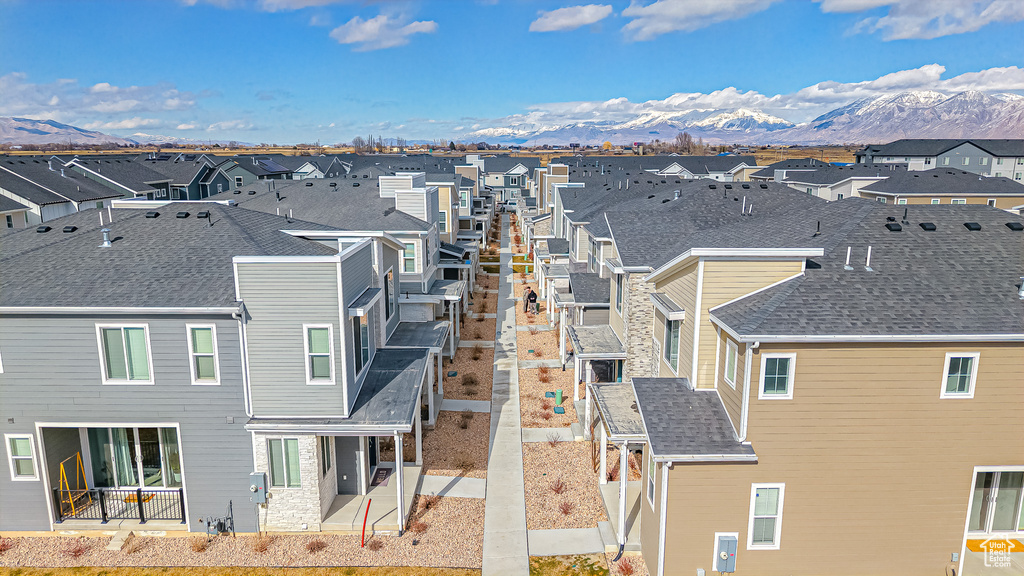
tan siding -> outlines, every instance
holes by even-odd
[[[952,552],[960,552],[974,465],[1024,465],[1024,438],[1020,433],[1020,415],[1024,410],[1024,348],[1018,345],[908,345],[890,346],[837,344],[784,348],[764,344],[753,359],[758,371],[763,353],[796,352],[793,400],[758,401],[756,376],[751,383],[749,437],[760,461],[750,465],[677,465],[670,474],[667,574],[692,575],[697,567],[710,570],[714,531],[740,532],[737,573],[764,576],[800,574],[859,575],[915,575],[942,574]],[[751,483],[781,482],[786,484],[780,551],[749,551],[746,545]],[[946,352],[981,352],[974,399],[940,400],[939,395]]]
[[[961,199],[965,199],[967,204],[976,205],[985,205],[990,197],[996,199],[996,207],[1002,209],[1010,209],[1016,206],[1024,205],[1024,196],[1002,196],[996,195],[990,196],[970,196],[942,194],[943,195],[927,196],[920,197],[914,196],[906,196],[901,198],[907,200],[908,205],[930,205],[932,198],[939,198],[942,205],[950,205],[953,198]],[[861,191],[862,195],[867,198],[876,198],[868,191]],[[896,200],[891,197],[886,197],[886,202],[892,205]]]
[[[616,294],[616,279],[624,283],[628,280],[626,275],[619,275],[611,274],[609,280],[611,287],[609,318],[609,324],[621,342],[626,342],[626,331],[623,316],[626,312],[627,300],[625,293],[626,287],[624,284],[623,288],[624,292],[622,306],[623,308],[621,313],[617,310],[615,302]]]
[[[656,482],[654,504],[653,508],[647,498],[647,489],[649,462],[649,446],[645,446],[642,464],[642,470],[640,502],[640,528],[642,553],[649,571],[653,575],[657,575],[657,563],[659,551],[660,511],[660,469],[655,467],[655,478]],[[669,509],[671,511],[671,493]],[[666,520],[671,521],[671,517]]]
[[[779,261],[758,260],[754,261],[720,260],[706,260],[704,265],[703,286],[701,297],[700,326],[697,375],[692,379],[697,388],[713,388],[716,331],[709,318],[709,309],[802,272],[803,260]]]
[[[662,281],[656,284],[656,291],[665,293],[677,304],[685,310],[685,320],[681,323],[679,360],[678,373],[680,377],[690,377],[693,348],[693,324],[695,316],[697,285],[697,263],[694,263]],[[655,335],[660,339],[664,339],[664,323],[656,328]],[[662,375],[667,376],[671,375],[670,367],[662,359],[663,369]]]
[[[745,372],[744,356],[747,345],[737,344],[736,371],[733,386],[726,381],[727,352],[727,344],[732,341],[726,333],[722,332],[720,338],[720,349],[717,387],[719,394],[736,430],[739,431],[742,408],[742,397]]]

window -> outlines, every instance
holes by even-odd
[[[738,347],[736,343],[727,339],[725,365],[725,380],[731,387],[735,389],[738,354]]]
[[[837,200],[841,200],[844,198],[844,194],[842,193],[838,193],[837,196]]]
[[[924,160],[924,164],[927,165],[931,165],[931,158],[925,158]]]
[[[460,202],[460,208],[468,208],[468,191],[464,190],[459,192]]]
[[[761,374],[759,392],[759,399],[791,399],[793,395],[792,388],[795,364],[795,354],[771,354],[767,353],[762,355]]]
[[[415,243],[404,243],[404,249],[402,253],[403,268],[403,272],[412,273],[416,273],[416,247]]]
[[[355,374],[358,375],[369,361],[369,343],[368,324],[366,316],[356,316],[351,318],[352,322],[353,336],[353,353],[355,361]]]
[[[940,199],[936,198],[931,199],[931,205],[936,205],[940,204]]]
[[[996,161],[996,165],[1003,165],[1003,158],[997,158]]]
[[[386,302],[385,311],[385,316],[386,320],[391,318],[395,311],[394,275],[393,269],[389,269],[385,277],[384,290],[384,297]]]
[[[987,201],[987,205],[991,207],[996,207],[996,199],[988,199]]]
[[[615,306],[617,311],[621,314],[622,310],[623,288],[623,279],[622,275],[617,274],[615,277],[616,290],[615,295]]]
[[[1014,179],[1019,180],[1021,179],[1022,173],[1018,172],[1016,173],[1015,174]],[[26,221],[27,219],[27,212],[26,214]]]
[[[235,176],[234,179],[235,187],[240,189],[243,185],[243,177],[241,176]]]
[[[333,331],[333,327],[329,325],[319,326],[304,325],[305,338],[306,370],[307,384],[334,384]]]
[[[807,194],[812,195],[813,195],[813,191],[812,188],[806,188],[806,190]]]
[[[332,437],[326,436],[320,436],[319,439],[321,467],[322,476],[326,476],[331,468],[331,449]]]
[[[519,184],[519,178],[516,176],[511,176],[513,177],[509,177],[509,185],[512,186],[518,186]]]
[[[943,165],[949,165],[950,163],[950,156],[949,158],[948,156],[943,158]]]
[[[886,198],[882,197],[875,197],[876,201],[884,204],[885,202],[886,204]]]
[[[656,465],[650,454],[650,450],[648,450],[648,459],[649,463],[647,477],[647,498],[651,507],[654,508],[655,487]]]
[[[897,199],[897,205],[906,205],[907,203],[907,199]]]
[[[973,398],[977,373],[977,369],[980,353],[973,352],[969,353],[946,353],[943,374],[943,384],[941,398]]]
[[[1002,173],[1000,172],[995,172],[995,177],[1002,177]]]
[[[13,228],[13,218],[11,214],[7,214],[9,215],[6,215],[6,224],[7,228]]]
[[[970,158],[968,157],[963,157],[962,160],[962,165],[966,166],[970,164],[969,163]]]
[[[677,320],[666,320],[665,327],[664,348],[664,358],[673,371],[678,371],[678,366],[680,327],[681,321]]]
[[[219,384],[215,325],[188,325],[187,329],[189,341],[189,350],[192,368],[191,375],[193,384]]]
[[[980,159],[980,163],[983,167],[984,166],[988,165],[988,157],[983,157]]]
[[[439,211],[439,230],[442,234],[447,232],[447,213],[444,211]]]
[[[105,326],[97,325],[97,333],[100,344],[103,384],[153,384],[152,368],[149,344],[148,325],[118,326]]]
[[[217,192],[219,193],[223,192],[223,183],[218,183],[217,186]]]
[[[748,528],[748,549],[779,549],[784,499],[785,484],[753,484],[751,491],[750,516]]]
[[[184,189],[180,187],[171,187],[171,200],[181,200],[183,196]]]
[[[40,479],[36,465],[33,438],[32,434],[5,434],[5,442],[8,452],[11,475],[12,481],[32,481]]]
[[[298,438],[285,438],[268,440],[268,453],[270,468],[271,487],[292,488],[297,488],[301,487],[299,467],[299,459]]]
[[[96,201],[96,208],[98,209],[102,209],[104,206],[102,201],[98,201],[97,203]]]
[[[956,205],[965,205],[966,203],[966,199],[951,199],[951,204]]]

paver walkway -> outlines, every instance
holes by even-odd
[[[511,249],[509,240],[507,216],[502,216],[503,229],[501,239],[500,270],[505,271],[500,279],[497,310],[495,360],[491,405],[491,434],[485,509],[482,576],[529,576],[529,555],[526,522],[519,393],[514,303],[512,297]]]

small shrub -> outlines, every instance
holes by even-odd
[[[477,315],[475,318],[476,321],[481,323],[485,321],[486,319],[482,314],[481,315]]]
[[[546,399],[542,399],[541,408],[544,410],[548,410],[552,408],[553,407],[553,403],[549,400],[545,398]]]
[[[538,347],[534,349],[533,356],[537,358],[541,358],[544,354],[543,349]]]
[[[13,548],[15,544],[13,539],[9,538],[0,538],[0,554],[5,553]]]
[[[141,550],[145,547],[145,540],[133,535],[132,537],[127,540],[122,548],[122,552],[127,555],[133,554]]]
[[[619,465],[617,461],[608,469],[607,474],[607,481],[618,481],[619,477]]]
[[[461,413],[461,417],[459,423],[459,428],[464,430],[468,429],[469,425],[473,418],[473,414],[471,410],[466,410]]]
[[[314,539],[306,543],[306,549],[310,554],[314,554],[318,552],[322,551],[327,548],[327,543],[320,539]]]
[[[77,538],[64,549],[64,554],[69,557],[75,559],[79,558],[89,551],[89,547],[83,539]]]
[[[553,448],[558,446],[561,441],[559,434],[554,432],[552,432],[547,435],[547,442],[549,446]]]
[[[478,313],[482,314],[487,312],[488,307],[486,299],[483,299],[476,301],[475,305]]]
[[[478,360],[482,357],[483,353],[482,347],[478,344],[473,346],[471,353],[472,360]]]
[[[373,552],[377,552],[383,549],[384,545],[382,541],[375,538],[371,538],[371,540],[366,543],[366,548]]]
[[[200,553],[204,552],[207,550],[209,542],[207,538],[208,537],[194,536],[189,538],[189,544],[190,548],[193,552]]]
[[[559,478],[551,482],[549,485],[550,490],[554,493],[559,495],[564,493],[567,488],[566,484],[563,480]]]
[[[467,473],[471,471],[475,468],[475,464],[472,459],[466,454],[460,454],[456,459],[455,463],[455,467],[463,471],[463,473]]]
[[[409,527],[409,531],[415,534],[419,535],[424,533],[427,529],[429,525],[422,521],[414,521]]]
[[[553,416],[554,415],[550,412],[544,412],[539,414],[540,418],[546,421],[550,420]]]
[[[624,557],[619,560],[616,565],[616,569],[617,573],[623,576],[631,576],[636,572],[636,568],[631,557]]]
[[[470,386],[470,387],[478,385],[478,381],[475,375],[471,374],[467,374],[462,377],[461,382],[463,386]]]
[[[568,502],[562,502],[558,508],[563,515],[567,516],[572,513],[575,507],[574,503]]]
[[[261,533],[252,539],[251,548],[254,553],[261,554],[266,552],[270,547],[274,540],[274,537],[265,533]]]
[[[539,333],[538,329],[534,327],[530,327],[529,329],[529,333],[533,336],[535,336]]]
[[[433,494],[428,495],[420,495],[418,503],[419,509],[424,512],[435,506],[439,502],[441,498],[439,495]]]

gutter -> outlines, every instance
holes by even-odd
[[[112,314],[139,315],[232,315],[238,312],[238,307],[102,307],[61,307],[45,306],[41,307],[21,306],[12,306],[10,307],[0,307],[0,314],[95,314],[99,315]]]

